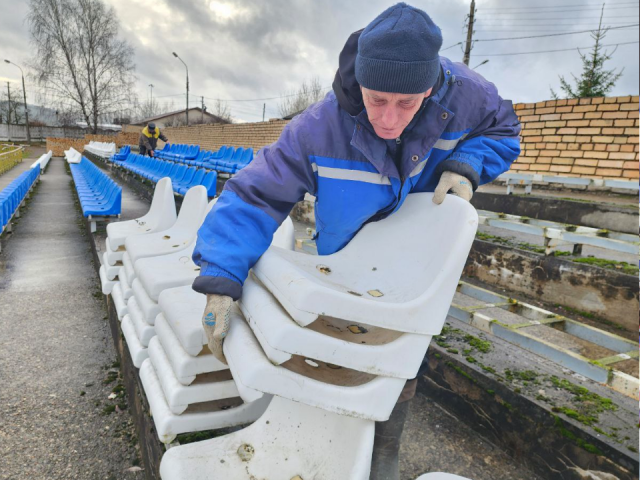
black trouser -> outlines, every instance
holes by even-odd
[[[421,376],[427,371],[428,367],[428,363],[427,356],[425,356],[415,378],[407,380],[403,389],[397,401],[397,405],[398,404],[411,400],[415,396],[417,385],[417,379]]]
[[[149,153],[149,152],[145,146],[140,146],[139,149],[139,154],[152,157],[151,156]]]

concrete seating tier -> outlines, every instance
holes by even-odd
[[[239,305],[243,312],[233,311],[224,352],[241,398],[250,402],[266,392],[275,396],[263,416],[246,429],[222,437],[168,450],[161,462],[162,479],[240,479],[247,475],[257,478],[286,478],[369,479],[375,421],[387,420],[407,379],[415,376],[432,335],[440,332],[479,221],[471,204],[450,195],[440,207],[432,203],[433,194],[412,194],[400,211],[385,220],[365,226],[342,252],[321,258],[271,247],[254,268],[255,277],[247,278]],[[193,292],[173,290],[162,292],[160,302],[168,304],[161,322],[163,334],[167,322],[175,332],[178,342],[195,354],[202,339],[193,328],[204,307],[203,301],[188,301]],[[450,241],[443,243],[429,238],[432,231],[445,232]],[[374,308],[366,295],[377,300]],[[270,253],[278,258],[265,262]],[[323,300],[314,304],[315,296]]]
[[[84,217],[94,216],[103,217],[120,215],[121,211],[122,192],[122,188],[107,175],[83,156],[79,163],[71,163],[70,166],[72,175],[83,212]]]
[[[108,160],[112,162],[121,161],[125,161],[128,156],[131,152],[131,146],[127,145],[121,148],[119,152],[115,153],[109,157],[108,156]]]
[[[44,174],[47,166],[52,157],[52,152],[51,150],[46,153],[40,156],[39,159],[34,162],[30,167],[31,169],[38,168],[40,169],[40,174]]]
[[[116,146],[113,142],[108,143],[106,142],[102,142],[90,141],[84,148],[91,153],[105,159],[109,158],[115,154]]]
[[[173,192],[183,195],[191,188],[195,186],[201,185],[205,187],[209,197],[213,198],[216,194],[217,184],[217,172],[204,170],[182,164],[136,154],[129,154],[126,161],[120,162],[117,165],[129,171],[142,178],[150,181],[156,184],[161,178],[168,177],[172,180]]]
[[[19,216],[19,208],[39,178],[40,169],[30,169],[22,173],[10,183],[0,191],[0,234],[11,228],[11,219],[15,216]]]

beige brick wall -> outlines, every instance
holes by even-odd
[[[511,168],[511,172],[532,173],[545,173],[554,175],[623,179],[628,180],[639,178],[639,109],[638,96],[592,98],[555,100],[528,104],[516,104],[514,107],[522,123],[522,154]]]
[[[524,104],[515,104],[514,107],[522,123],[522,153],[510,171],[603,178],[635,179],[639,177],[638,137],[639,130],[638,109],[638,96],[554,100]],[[252,147],[255,151],[276,141],[288,121],[282,120],[273,120],[268,122],[219,125],[202,125],[161,129],[171,143],[195,144],[214,151],[224,145],[239,147]],[[140,127],[126,126],[122,131],[139,136]]]

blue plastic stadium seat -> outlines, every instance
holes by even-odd
[[[84,217],[93,216],[106,216],[119,215],[121,212],[122,188],[103,172],[85,157],[82,157],[81,162],[77,164],[70,164],[71,171],[83,212]]]
[[[30,169],[22,173],[3,189],[0,192],[0,232],[3,231],[27,194],[40,175],[40,168]]]
[[[121,148],[120,151],[110,157],[110,161],[114,162],[117,161],[122,162],[120,161],[125,161],[130,153],[131,149],[128,145]]]

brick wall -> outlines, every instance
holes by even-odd
[[[638,142],[639,123],[638,116],[638,96],[595,98],[544,101],[533,104],[515,104],[514,107],[523,125],[522,138],[522,153],[510,171],[604,178],[635,179],[639,177]],[[223,145],[251,147],[256,151],[262,147],[276,141],[287,122],[283,120],[273,120],[268,122],[219,125],[202,125],[161,129],[171,143],[197,144],[206,149],[217,150]],[[142,127],[124,126],[123,131],[138,135]]]
[[[162,133],[168,137],[170,143],[189,144],[196,144],[207,150],[217,150],[224,145],[236,147],[253,148],[255,152],[266,145],[273,143],[277,140],[288,121],[284,120],[272,120],[267,122],[235,124],[220,124],[198,125],[186,127],[171,127],[161,129]],[[136,132],[140,133],[140,126]],[[159,142],[160,148],[164,144]],[[127,131],[132,127],[128,126]]]
[[[621,97],[592,98],[556,100],[529,104],[515,104],[515,109],[522,123],[522,154],[513,165],[511,171],[556,174],[554,175],[626,179],[639,179],[639,111],[638,95]]]
[[[91,141],[110,143],[116,142],[116,147],[120,148],[125,145],[138,145],[139,133],[118,132],[110,135],[100,134],[85,134],[83,139],[77,139],[50,137],[46,137],[46,146],[47,150],[52,150],[54,156],[64,156],[64,151],[72,147],[81,153],[84,149],[84,146]]]
[[[84,146],[88,142],[82,139],[58,138],[50,137],[46,137],[46,151],[51,150],[54,157],[60,157],[64,156],[64,151],[69,149],[71,147],[80,152],[83,152]]]

